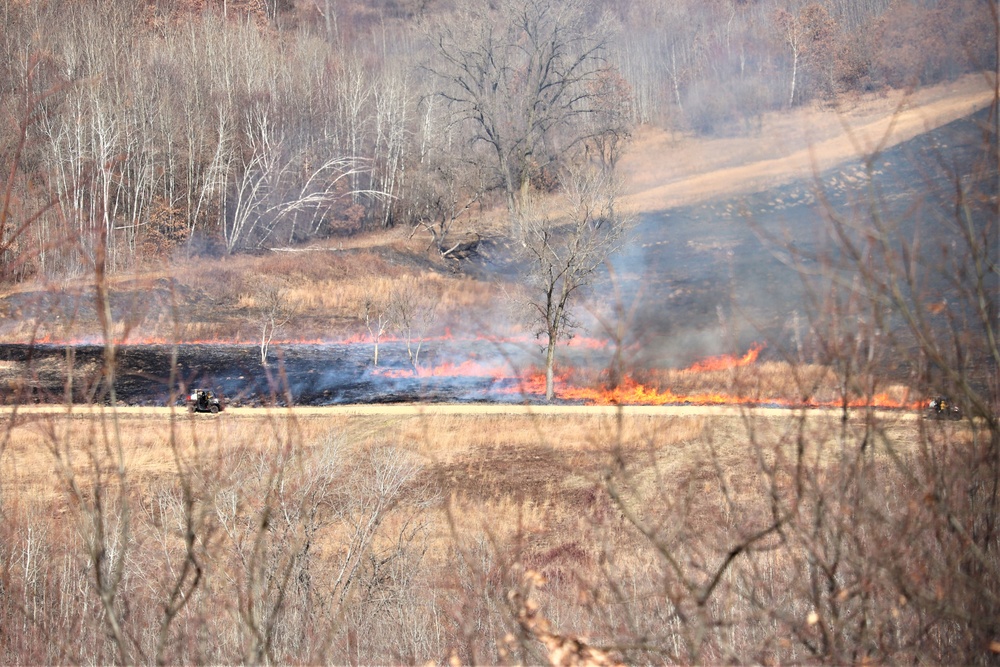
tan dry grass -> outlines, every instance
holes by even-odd
[[[503,600],[525,570],[539,571],[550,583],[538,598],[561,629],[572,629],[586,603],[578,595],[603,595],[602,573],[621,573],[627,589],[631,579],[639,596],[662,589],[663,557],[631,527],[603,488],[609,474],[623,482],[625,502],[682,556],[687,548],[724,551],[733,545],[727,539],[760,523],[760,509],[770,496],[758,462],[758,449],[793,450],[797,422],[792,411],[731,412],[662,410],[658,413],[579,409],[561,413],[537,409],[534,414],[501,414],[475,406],[460,406],[462,413],[435,413],[431,405],[354,415],[344,410],[231,410],[215,417],[181,414],[172,423],[167,410],[131,409],[116,411],[129,484],[135,563],[159,563],[164,547],[180,548],[177,472],[169,446],[171,426],[204,511],[222,513],[222,497],[235,497],[229,527],[237,511],[251,528],[265,496],[267,468],[290,442],[300,447],[287,480],[293,489],[332,435],[345,449],[348,466],[361,465],[363,451],[386,443],[406,450],[423,463],[423,470],[399,497],[381,525],[376,548],[392,549],[402,530],[424,526],[408,554],[427,586],[417,594],[433,596],[435,609],[452,610],[457,596]],[[45,442],[55,442],[82,464],[74,469],[85,487],[91,475],[84,456],[91,453],[108,465],[103,439],[109,425],[107,411],[87,407],[74,415],[28,410],[18,416],[37,420],[12,427],[9,445],[0,456],[0,508],[18,508],[18,517],[37,516],[47,535],[71,534],[82,515],[60,482]],[[349,522],[335,521],[313,535],[309,574],[313,582],[335,582],[335,567],[352,532]],[[218,568],[229,561],[240,572],[235,554],[252,542],[242,533],[231,534],[217,527],[205,539]],[[816,411],[810,415],[808,438],[816,438],[815,457],[837,441],[839,416]],[[273,530],[274,549],[296,549],[297,534]],[[911,421],[892,425],[900,442],[913,437],[917,427]],[[214,576],[203,585],[204,594],[224,589],[225,577]],[[720,475],[735,504],[732,509],[724,502]],[[64,549],[77,550],[78,535],[69,535]],[[748,438],[748,422],[753,424],[756,442]],[[105,497],[113,504],[117,499],[112,489]],[[10,412],[0,414],[9,428]],[[346,500],[333,496],[331,507]],[[577,630],[593,630],[585,621]]]
[[[195,456],[224,458],[233,448],[249,446],[263,450],[292,438],[310,448],[326,434],[334,431],[356,447],[378,442],[392,442],[419,455],[430,466],[478,456],[484,451],[523,450],[539,446],[540,438],[550,441],[543,446],[568,450],[598,446],[612,418],[608,417],[469,415],[409,415],[339,416],[297,419],[294,411],[279,412],[255,411],[230,411],[215,418],[179,413],[173,425],[165,410],[118,410],[117,426],[128,473],[141,477],[174,474],[175,468],[169,444],[172,429],[183,459]],[[107,462],[105,426],[109,426],[110,410],[86,409],[65,413],[61,407],[45,412],[19,411],[15,427],[10,425],[10,416],[4,418],[4,427],[10,429],[10,438],[2,460],[3,470],[26,480],[41,481],[55,472],[53,451],[68,452],[80,462],[91,452]],[[628,434],[649,435],[651,418],[641,417],[628,421]]]
[[[261,256],[237,255],[214,259],[178,259],[169,266],[136,274],[113,276],[109,287],[118,294],[140,294],[152,290],[174,292],[153,312],[147,313],[130,333],[129,341],[169,338],[176,331],[182,341],[245,339],[245,331],[255,331],[254,313],[259,307],[259,288],[269,284],[284,287],[287,309],[309,320],[312,330],[297,327],[304,339],[357,333],[362,327],[357,306],[370,292],[385,293],[400,289],[417,289],[441,296],[442,322],[457,317],[456,311],[495,301],[495,286],[458,276],[418,240],[408,239],[401,229],[377,234],[369,234],[347,240],[333,240],[294,252],[276,252]],[[44,335],[57,340],[96,339],[98,330],[97,321],[79,319],[68,326],[56,325],[49,312],[20,315],[4,329],[6,340],[25,341]],[[81,294],[82,299],[89,299],[94,287],[85,279],[49,283],[32,281],[9,288],[4,294],[33,291]],[[175,301],[180,322],[176,322],[169,301]]]
[[[520,531],[564,528],[583,520],[581,499],[590,498],[606,471],[622,460],[630,467],[634,494],[655,499],[664,485],[718,492],[712,458],[725,470],[729,485],[743,495],[758,494],[756,449],[747,436],[747,419],[752,419],[758,439],[768,447],[790,447],[796,423],[791,412],[733,413],[726,416],[626,414],[477,414],[474,408],[463,414],[399,414],[296,416],[296,411],[231,411],[216,417],[179,415],[173,423],[163,411],[121,411],[117,423],[128,478],[140,488],[172,483],[178,473],[170,444],[171,430],[186,470],[224,468],[233,457],[255,451],[270,456],[290,443],[297,444],[305,457],[334,433],[351,453],[386,442],[415,454],[424,465],[423,481],[447,504],[439,506],[436,515],[432,542],[438,555],[446,553],[453,536],[451,526],[473,535],[486,531],[509,537]],[[115,464],[114,447],[109,447],[109,412],[99,410],[69,413],[20,413],[18,425],[10,427],[10,438],[0,462],[4,493],[48,502],[65,495],[54,452],[72,462],[73,472],[83,484],[90,480],[95,460],[107,473]],[[819,460],[835,457],[838,417],[819,414],[810,417],[808,435]],[[916,431],[912,420],[888,424],[894,438],[903,441]],[[862,428],[855,420],[850,429]]]

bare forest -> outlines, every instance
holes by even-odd
[[[566,0],[6,0],[0,21],[0,664],[718,664],[1000,664],[1000,74],[1000,8],[995,0]],[[206,389],[222,400],[199,404]]]
[[[530,191],[558,188],[564,168],[592,159],[613,168],[635,126],[646,123],[680,132],[714,133],[749,127],[765,112],[885,88],[933,83],[995,63],[989,2],[950,3],[843,0],[824,2],[557,3],[473,3],[454,10],[442,2],[383,3],[279,2],[162,3],[118,0],[111,2],[9,2],[4,4],[0,101],[5,182],[0,243],[4,280],[89,274],[101,243],[107,272],[127,271],[179,253],[232,253],[398,226],[425,226],[444,253],[455,245],[454,222],[467,222],[476,208],[503,201],[513,211]]]

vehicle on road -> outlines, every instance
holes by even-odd
[[[938,396],[929,401],[926,413],[926,417],[932,419],[960,420],[962,417],[962,412],[959,406],[953,402],[950,398],[943,396]]]
[[[222,401],[213,391],[206,389],[194,389],[188,397],[187,402],[187,406],[190,413],[199,412],[216,414],[224,409],[224,405]]]

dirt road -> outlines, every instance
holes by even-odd
[[[290,414],[298,418],[313,418],[355,416],[393,416],[397,417],[459,415],[534,415],[538,416],[567,415],[614,415],[620,413],[629,416],[670,417],[710,416],[717,417],[739,417],[749,413],[762,417],[786,417],[805,412],[811,417],[841,418],[841,412],[836,409],[820,408],[798,409],[778,407],[766,407],[683,405],[649,406],[490,404],[468,403],[464,404],[431,404],[349,405],[266,409],[262,408],[230,408],[219,415],[199,414],[189,416],[199,420],[257,418],[270,414]],[[70,412],[65,406],[40,406],[0,407],[0,420],[9,420],[15,414],[31,418],[47,416],[70,415],[81,418],[92,418],[111,415],[111,409],[100,406],[74,406]],[[168,418],[172,411],[165,407],[119,407],[113,413],[124,418]],[[918,413],[893,410],[875,411],[880,419],[911,420],[918,418]],[[189,418],[187,411],[179,408],[174,413],[181,418]],[[851,410],[851,416],[858,419],[864,414],[862,410]]]
[[[736,136],[711,138],[674,135],[658,129],[641,129],[620,165],[626,181],[627,205],[636,213],[659,211],[708,199],[761,191],[803,178],[877,150],[883,150],[981,110],[992,102],[995,89],[986,74],[971,74],[951,82],[911,92],[895,91],[854,100],[850,107],[836,109],[817,105],[763,116],[758,130]]]

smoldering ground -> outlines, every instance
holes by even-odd
[[[180,405],[193,387],[210,388],[223,396],[230,405],[265,406],[457,401],[516,401],[524,399],[518,390],[517,361],[524,353],[517,345],[508,345],[502,355],[494,343],[463,347],[463,343],[429,345],[425,353],[427,368],[453,368],[452,357],[474,358],[486,348],[489,358],[477,370],[466,364],[462,372],[419,373],[410,365],[404,343],[383,341],[380,366],[372,365],[372,345],[363,343],[294,344],[274,346],[266,365],[261,364],[259,347],[223,344],[167,345],[127,345],[116,348],[115,400],[126,405]],[[102,373],[104,347],[99,345],[41,345],[5,344],[0,349],[0,403],[59,403],[64,401],[105,403],[111,399],[107,377]]]
[[[821,344],[809,331],[824,314],[816,297],[829,290],[834,276],[849,284],[853,279],[844,263],[843,246],[831,227],[832,218],[863,230],[872,228],[872,216],[889,222],[907,242],[919,238],[923,265],[944,269],[940,256],[954,246],[959,233],[954,226],[956,180],[965,179],[983,152],[982,128],[988,121],[988,109],[877,154],[867,161],[859,160],[780,187],[738,198],[719,199],[641,216],[632,242],[611,264],[611,275],[593,287],[589,306],[606,322],[624,314],[630,363],[637,367],[684,367],[704,356],[745,351],[755,342],[767,344],[762,359],[783,357],[800,362],[821,361]],[[942,269],[926,274],[928,294],[942,301],[954,292],[953,277]],[[893,367],[884,370],[904,379],[910,369]],[[901,323],[890,318],[885,325],[896,328]],[[994,163],[993,200],[997,195]]]

